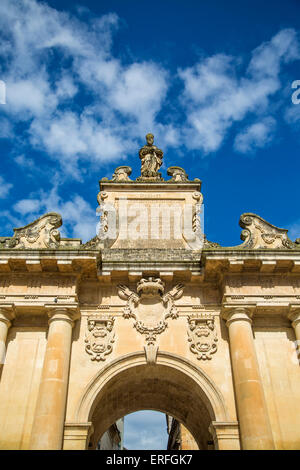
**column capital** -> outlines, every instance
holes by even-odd
[[[295,326],[299,324],[300,320],[300,303],[293,303],[295,304],[290,304],[288,314],[288,318],[292,323],[292,325],[295,329]]]
[[[73,328],[75,322],[80,316],[80,312],[77,304],[71,303],[67,304],[50,303],[52,304],[46,304],[45,306],[49,319],[49,324],[54,321],[65,321],[70,323]]]
[[[15,318],[15,307],[14,303],[0,303],[0,321],[4,322],[5,323],[9,326],[11,325],[11,321]]]
[[[222,307],[221,317],[226,321],[226,325],[229,326],[232,322],[237,321],[244,321],[252,323],[252,317],[254,313],[256,305],[254,304],[229,304]]]

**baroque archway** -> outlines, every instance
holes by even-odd
[[[103,433],[118,419],[130,413],[144,409],[151,409],[170,414],[183,424],[192,434],[200,449],[206,449],[208,441],[212,440],[211,429],[212,424],[220,423],[231,428],[237,423],[228,423],[228,416],[222,395],[210,378],[198,367],[190,363],[180,356],[160,351],[158,355],[156,365],[148,365],[143,352],[126,355],[115,361],[97,374],[88,385],[85,390],[78,406],[76,416],[76,423],[66,423],[64,448],[73,448],[78,445],[91,448],[95,448]],[[73,430],[81,426],[86,426],[86,430],[80,443],[75,443]],[[215,447],[220,447],[215,438]]]

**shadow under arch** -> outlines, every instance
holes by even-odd
[[[92,423],[94,431],[91,440],[93,449],[104,432],[118,419],[130,413],[144,409],[151,409],[172,415],[191,432],[201,450],[207,448],[207,441],[211,439],[208,428],[212,421],[223,422],[228,421],[228,414],[222,394],[217,387],[204,371],[196,365],[177,355],[162,351],[158,352],[156,365],[147,364],[144,351],[128,354],[114,360],[98,372],[89,383],[85,389],[77,407],[76,418],[77,423]]]

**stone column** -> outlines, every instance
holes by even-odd
[[[223,317],[226,321],[229,332],[230,349],[234,386],[238,415],[242,449],[245,450],[253,450],[274,449],[274,445],[262,383],[255,348],[251,324],[250,310],[243,307],[235,307],[223,313]]]
[[[5,361],[6,349],[6,343],[8,331],[11,325],[11,322],[15,316],[14,309],[14,304],[0,304],[0,371]]]
[[[292,305],[294,304],[291,304],[288,316],[292,323],[292,326],[295,332],[296,342],[296,350],[299,363],[300,365],[300,305],[298,304]]]
[[[63,443],[63,437],[66,406],[72,334],[72,330],[76,316],[76,308],[60,307],[56,305],[49,308],[49,323],[48,338],[43,367],[40,386],[35,413],[31,436],[30,448],[38,450],[58,450],[62,449]]]

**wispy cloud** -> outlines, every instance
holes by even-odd
[[[281,31],[268,42],[261,45],[253,51],[251,59],[243,75],[242,62],[237,58],[221,54],[206,58],[189,68],[179,71],[179,75],[184,83],[184,91],[182,97],[182,102],[187,111],[186,146],[191,149],[201,149],[207,153],[217,151],[235,122],[242,122],[247,116],[263,119],[273,113],[270,100],[281,88],[280,73],[283,64],[300,59],[299,45],[296,33],[293,29],[286,29]],[[251,132],[253,137],[255,132],[259,132],[259,127],[253,127]],[[261,148],[263,139],[259,138],[256,145]],[[251,151],[255,145],[255,140],[252,138]],[[235,147],[240,151],[240,146]]]
[[[271,117],[267,117],[258,122],[256,122],[247,127],[241,132],[236,136],[234,143],[234,148],[239,152],[244,153],[248,153],[254,151],[258,148],[262,148],[268,145],[272,141],[276,125],[276,121]]]
[[[118,26],[119,19],[116,14],[107,14],[100,18],[91,19],[86,23],[34,0],[2,0],[0,7],[0,24],[2,31],[3,41],[0,47],[0,55],[3,59],[2,76],[7,86],[7,105],[4,110],[14,122],[27,122],[31,144],[36,148],[45,151],[53,158],[58,160],[66,171],[76,177],[76,165],[79,158],[92,162],[118,159],[134,148],[135,138],[155,127],[155,120],[167,91],[167,72],[158,64],[150,62],[134,62],[130,64],[124,64],[117,58],[113,57],[111,50],[113,32]],[[80,94],[81,104],[80,111],[73,105]]]
[[[63,225],[60,230],[63,236],[70,236],[82,238],[84,242],[90,239],[96,235],[97,224],[99,221],[99,216],[96,215],[96,209],[92,208],[79,194],[72,194],[69,201],[64,201],[62,197],[59,193],[59,182],[55,183],[50,191],[40,190],[38,193],[32,194],[30,198],[22,199],[16,202],[12,208],[14,212],[10,215],[18,220],[19,226],[27,224],[47,212],[57,212],[62,215],[63,221]]]
[[[10,191],[13,186],[12,184],[4,180],[4,179],[1,175],[0,178],[0,198],[2,199],[6,198],[9,194]]]

